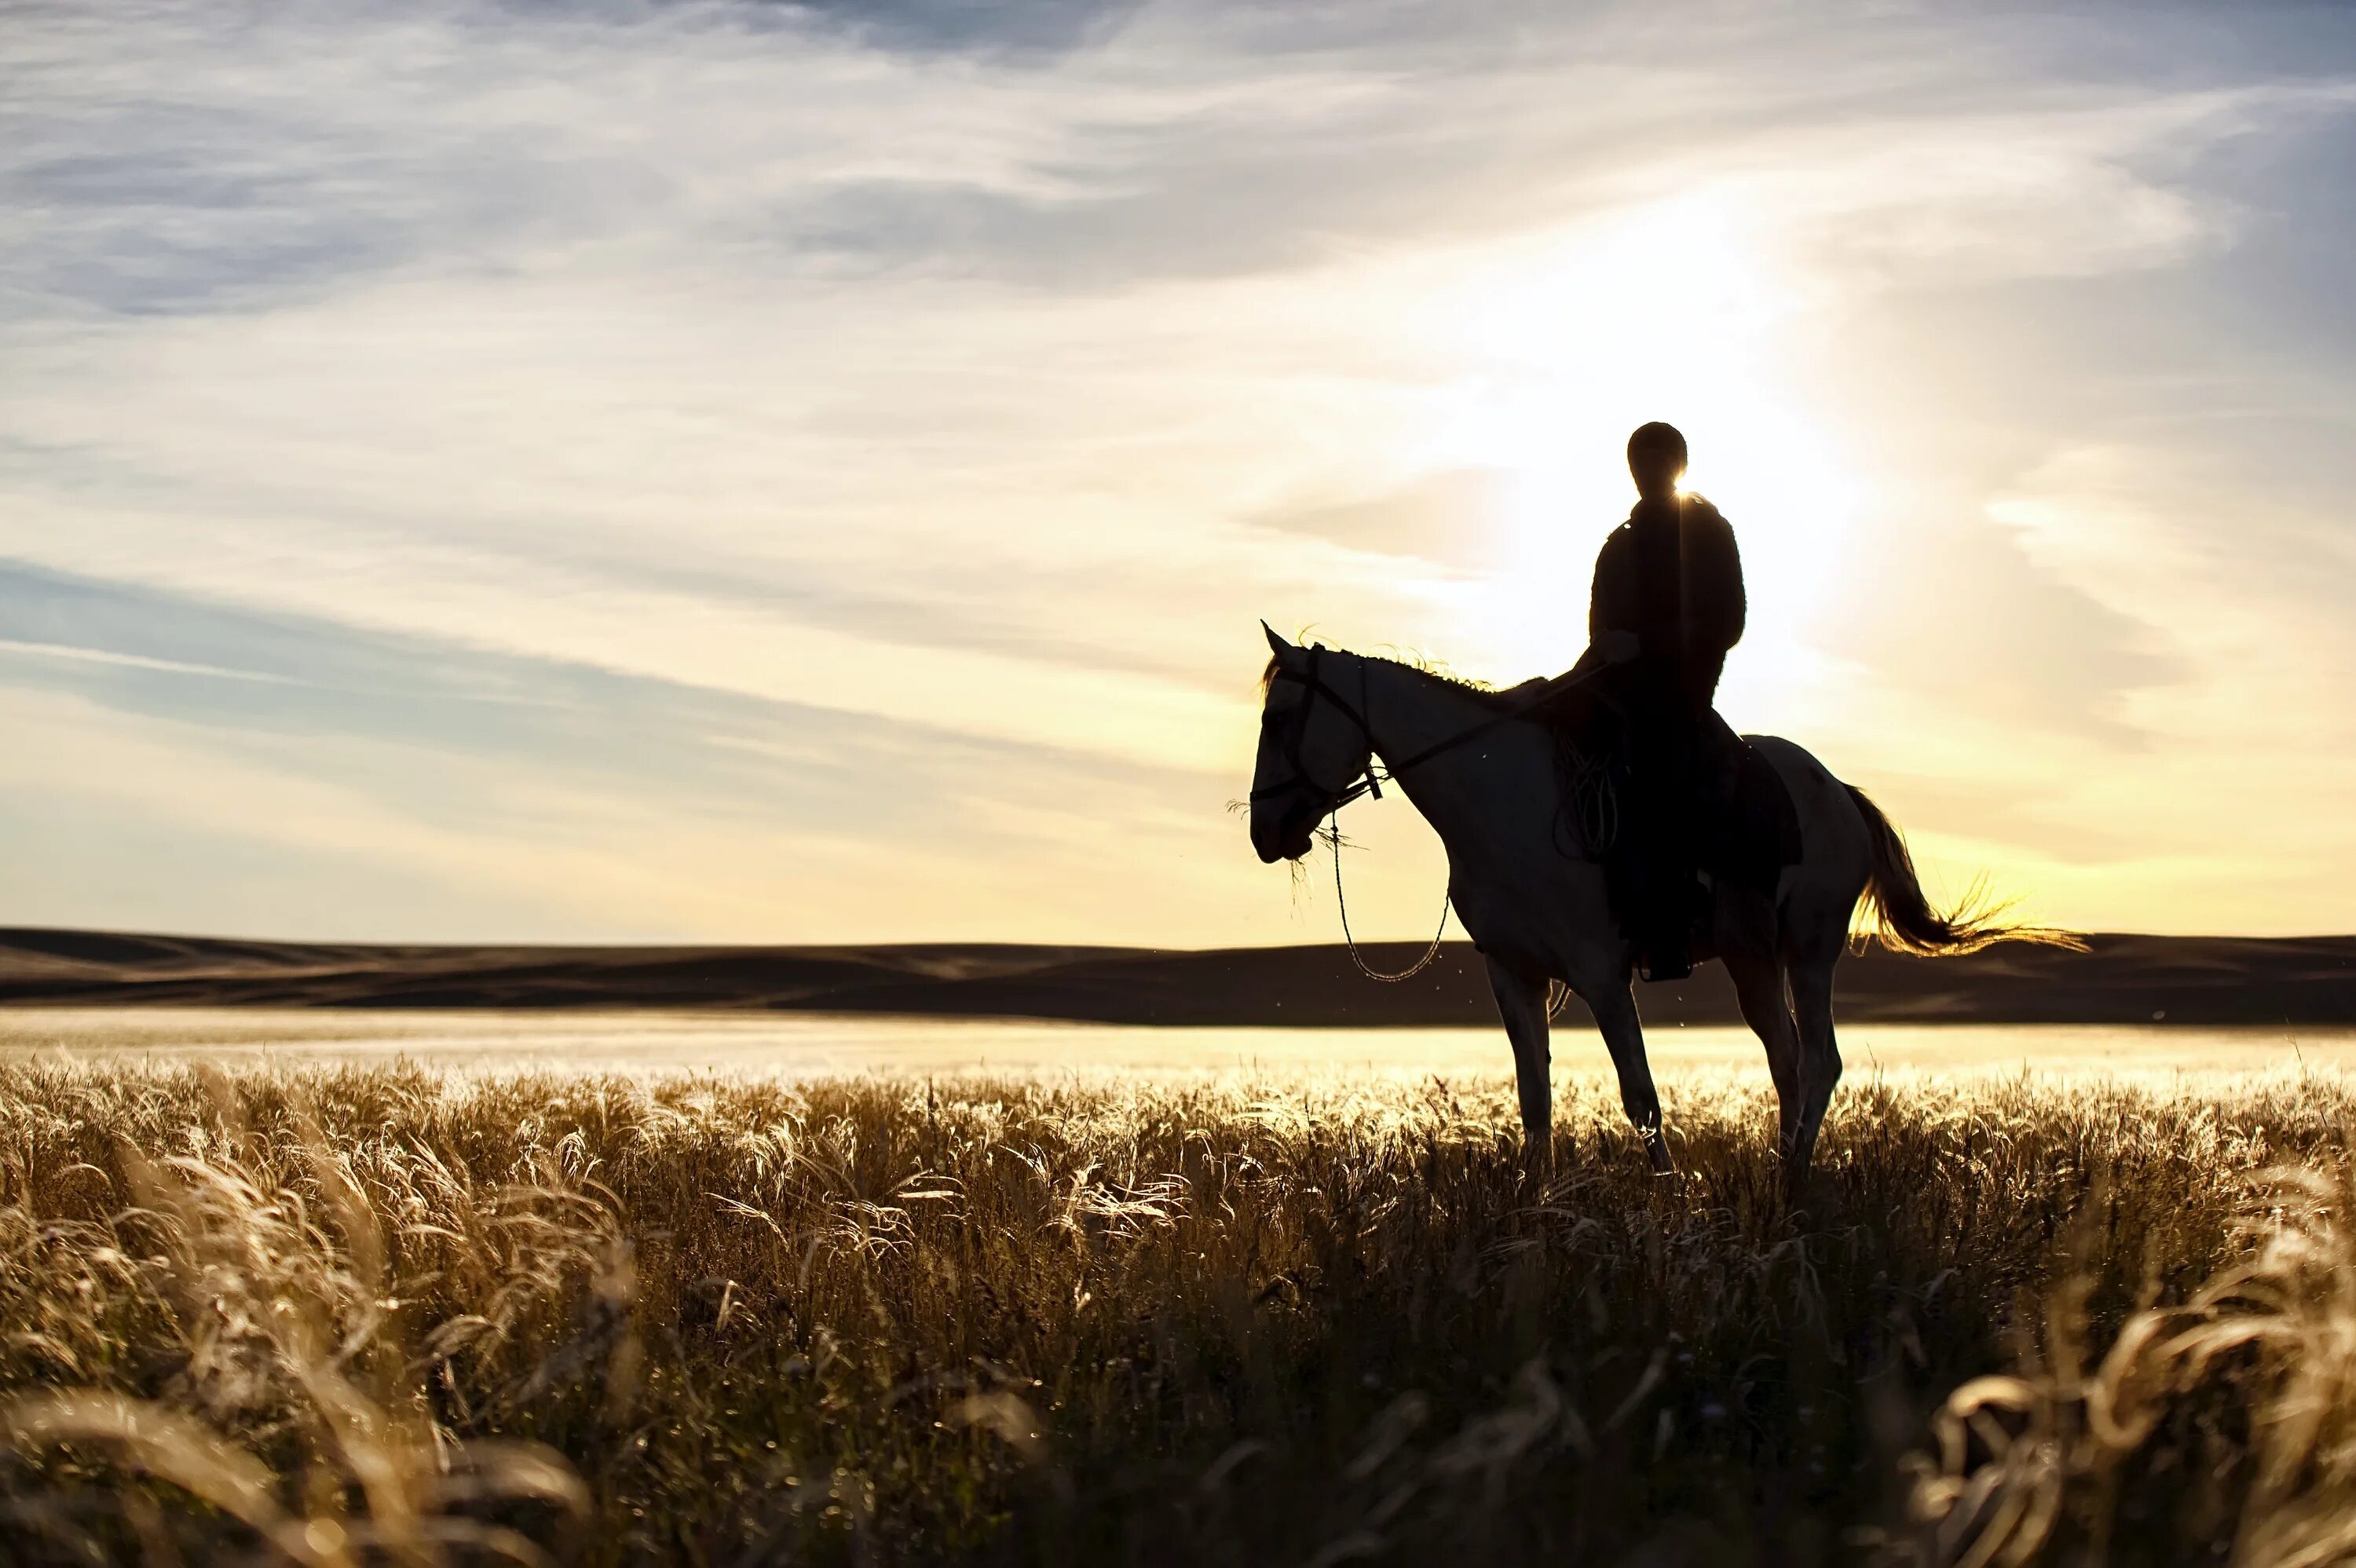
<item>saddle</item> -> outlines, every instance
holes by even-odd
[[[1799,863],[1804,852],[1798,812],[1780,774],[1763,754],[1737,734],[1714,709],[1708,710],[1697,742],[1694,818],[1688,826],[1699,867],[1713,881],[1773,896],[1783,869]],[[1579,858],[1609,859],[1631,816],[1623,807],[1632,784],[1632,765],[1623,726],[1607,706],[1580,713],[1576,723],[1554,723],[1556,769],[1560,797],[1556,835],[1558,848]]]

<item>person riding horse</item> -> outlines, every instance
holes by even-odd
[[[1677,489],[1687,464],[1687,443],[1674,426],[1655,421],[1638,428],[1628,442],[1627,460],[1640,496],[1628,519],[1607,539],[1597,559],[1590,600],[1590,645],[1571,677],[1589,699],[1561,705],[1557,721],[1582,734],[1590,732],[1601,708],[1616,713],[1632,789],[1606,869],[1616,911],[1647,979],[1677,979],[1691,974],[1696,930],[1711,905],[1700,882],[1699,815],[1706,805],[1705,780],[1731,734],[1711,707],[1726,656],[1742,636],[1747,605],[1733,529],[1708,501]]]

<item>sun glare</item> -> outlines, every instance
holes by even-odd
[[[1583,644],[1587,586],[1596,549],[1633,500],[1622,450],[1627,431],[1649,419],[1666,419],[1686,431],[1696,454],[1687,487],[1710,498],[1736,525],[1753,606],[1748,633],[1729,670],[1729,693],[1751,700],[1802,681],[1814,662],[1801,634],[1841,558],[1839,545],[1858,505],[1855,481],[1809,411],[1781,328],[1798,313],[1800,297],[1766,231],[1731,197],[1707,194],[1652,205],[1490,254],[1435,301],[1429,322],[1464,367],[1430,453],[1434,464],[1500,474],[1506,547],[1495,571],[1463,590],[1459,635],[1466,663],[1503,679],[1564,667]]]

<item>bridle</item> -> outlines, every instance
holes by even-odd
[[[1290,681],[1304,686],[1305,695],[1291,715],[1283,753],[1291,775],[1251,791],[1251,802],[1299,789],[1318,805],[1317,815],[1333,821],[1341,808],[1362,796],[1381,799],[1380,784],[1538,707],[1558,696],[1569,683],[1551,683],[1527,699],[1422,749],[1397,763],[1383,763],[1368,717],[1367,673],[1362,661],[1360,699],[1355,705],[1322,677],[1319,667],[1324,647],[1312,644],[1301,670],[1288,669],[1280,661],[1270,682]],[[1312,710],[1321,696],[1355,724],[1366,742],[1369,756],[1362,773],[1337,788],[1325,788],[1311,775],[1301,756]],[[1377,981],[1398,982],[1414,976],[1439,956],[1451,901],[1445,891],[1438,927],[1423,955],[1404,970],[1390,974],[1373,969],[1360,955],[1350,930],[1342,878],[1338,824],[1332,825],[1327,837],[1333,853],[1337,904],[1350,956],[1362,974]]]
[[[1367,676],[1362,665],[1360,702],[1355,705],[1321,677],[1318,667],[1324,647],[1315,644],[1309,649],[1304,671],[1295,671],[1280,666],[1271,679],[1301,683],[1307,691],[1290,717],[1284,754],[1292,773],[1278,783],[1254,789],[1249,798],[1254,802],[1291,790],[1304,789],[1312,799],[1322,802],[1319,816],[1327,816],[1363,795],[1381,799],[1374,736],[1365,714]],[[1311,776],[1301,756],[1312,709],[1322,696],[1356,726],[1368,746],[1368,762],[1363,773],[1337,789],[1326,789]]]

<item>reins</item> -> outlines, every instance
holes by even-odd
[[[1387,984],[1412,978],[1438,958],[1452,899],[1445,890],[1438,926],[1424,954],[1404,970],[1389,974],[1371,967],[1360,953],[1349,925],[1340,854],[1339,809],[1363,796],[1381,799],[1381,784],[1512,720],[1518,720],[1596,673],[1548,683],[1528,698],[1394,763],[1383,762],[1368,719],[1365,665],[1361,663],[1362,687],[1359,704],[1354,705],[1321,677],[1318,667],[1324,650],[1322,645],[1312,645],[1303,672],[1278,667],[1272,679],[1301,682],[1307,689],[1287,739],[1285,756],[1292,770],[1290,778],[1252,791],[1251,801],[1300,787],[1326,799],[1327,839],[1333,857],[1337,904],[1347,949],[1355,967],[1365,977]],[[1310,776],[1300,753],[1307,733],[1309,711],[1321,695],[1355,723],[1368,744],[1368,761],[1363,774],[1337,790],[1327,790]]]
[[[1442,904],[1435,932],[1424,954],[1404,970],[1389,974],[1373,968],[1360,954],[1350,927],[1344,889],[1337,815],[1329,816],[1328,840],[1333,861],[1337,904],[1348,954],[1363,976],[1383,983],[1398,983],[1414,977],[1436,959],[1441,949],[1444,930],[1452,903],[1452,893],[1444,889]]]

